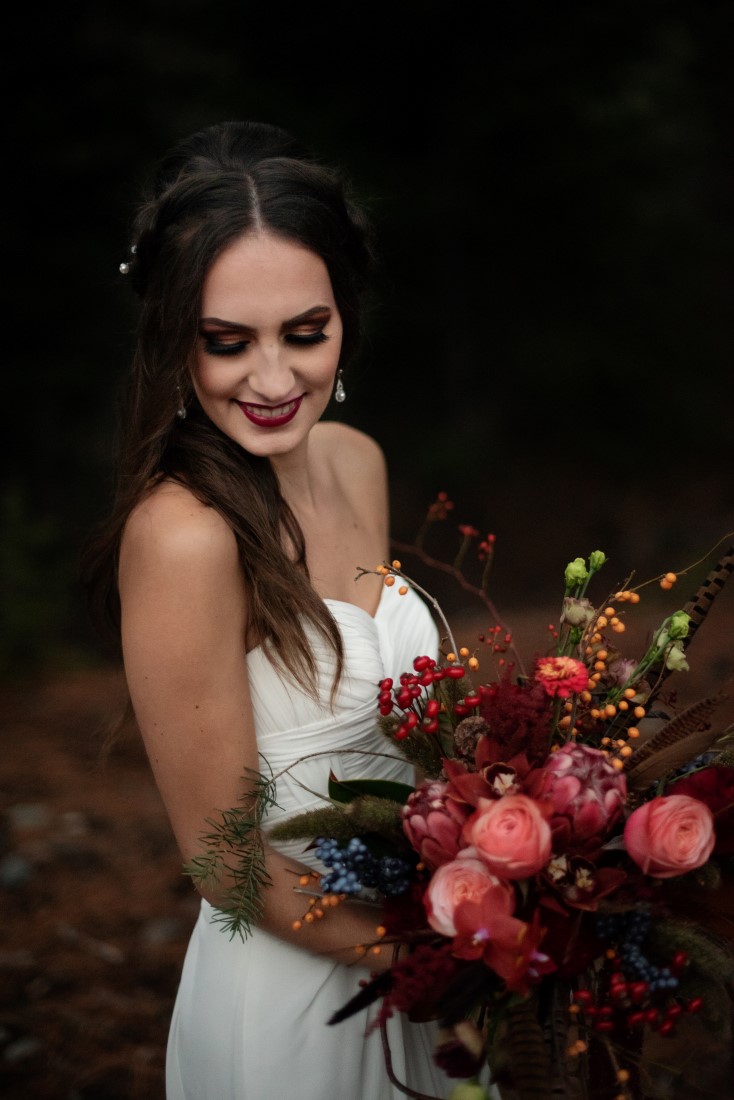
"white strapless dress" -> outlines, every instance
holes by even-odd
[[[331,962],[308,952],[308,929],[304,928],[302,950],[258,929],[245,941],[231,939],[212,920],[213,909],[204,900],[188,949],[170,1031],[167,1061],[167,1100],[401,1100],[402,1094],[388,1082],[379,1032],[364,1036],[376,1006],[337,1025],[327,1026],[330,1016],[355,994],[364,970]],[[315,635],[311,639],[320,674],[318,698],[311,698],[272,665],[261,648],[247,655],[258,747],[274,774],[309,753],[323,753],[303,762],[277,782],[278,807],[267,818],[271,822],[323,804],[307,790],[325,792],[330,768],[342,778],[374,777],[411,782],[412,771],[403,761],[366,754],[391,750],[376,728],[377,683],[385,674],[397,678],[418,655],[437,653],[437,633],[427,608],[412,590],[405,596],[385,587],[375,618],[349,602],[325,601],[339,626],[344,643],[345,669],[332,710],[329,704],[334,670],[333,652]],[[393,1065],[397,1078],[419,1092],[447,1098],[454,1084],[432,1064],[434,1025],[414,1025],[398,1015],[388,1022]],[[317,865],[301,842],[278,847],[303,862]]]

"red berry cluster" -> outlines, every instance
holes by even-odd
[[[478,549],[478,557],[480,561],[485,561],[493,554],[496,537],[493,533],[489,533],[479,544]]]
[[[669,1036],[674,1033],[677,1020],[685,1013],[692,1014],[698,1013],[703,1005],[703,999],[697,996],[686,1001],[670,998],[664,1003],[654,1005],[651,995],[652,991],[648,982],[641,980],[629,981],[621,970],[616,969],[611,972],[607,993],[595,1001],[592,991],[584,989],[574,992],[572,1012],[582,1011],[587,1022],[595,1032],[608,1033],[619,1030],[638,1029],[647,1026],[664,1036]],[[672,959],[671,970],[677,976],[688,963],[686,954],[679,950]]]
[[[512,644],[513,638],[511,633],[506,632],[502,640],[498,636],[503,633],[504,628],[499,625],[495,625],[487,630],[486,634],[483,633],[478,636],[478,641],[491,647],[493,653],[503,653],[507,652],[508,647]]]
[[[449,498],[447,493],[442,491],[438,493],[435,501],[428,507],[427,518],[430,521],[445,520],[449,512],[453,510],[454,504]]]
[[[436,698],[429,695],[429,690],[434,683],[440,682],[446,678],[459,679],[465,677],[465,670],[461,665],[439,666],[435,660],[427,656],[418,656],[413,663],[414,673],[403,672],[397,686],[389,676],[380,681],[378,699],[380,715],[388,716],[397,710],[399,717],[399,723],[394,736],[399,740],[403,739],[414,730],[431,734],[438,732],[440,704]],[[479,705],[479,697],[467,696],[464,702],[472,701],[471,706]],[[464,713],[471,713],[468,707]]]

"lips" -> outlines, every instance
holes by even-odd
[[[260,427],[269,428],[275,428],[285,425],[294,419],[300,407],[304,394],[292,401],[278,406],[268,406],[241,402],[237,402],[243,413],[250,422]]]

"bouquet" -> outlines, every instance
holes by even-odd
[[[376,718],[391,749],[414,764],[421,779],[415,787],[373,780],[343,782],[332,773],[325,807],[276,824],[270,835],[275,841],[301,838],[316,850],[326,872],[305,878],[298,888],[310,895],[303,924],[352,897],[380,899],[384,914],[374,942],[357,950],[394,950],[392,966],[366,982],[332,1024],[379,1000],[377,1027],[394,1013],[441,1022],[435,1060],[451,1076],[464,1080],[452,1094],[458,1100],[486,1097],[478,1076],[487,1062],[503,1096],[529,1100],[553,1096],[635,1098],[639,1096],[712,1095],[697,1088],[698,1067],[691,1036],[730,1040],[734,984],[734,895],[729,884],[734,846],[734,730],[718,729],[712,720],[723,696],[708,697],[675,714],[667,684],[669,673],[688,670],[687,648],[734,564],[732,546],[685,608],[672,611],[655,631],[646,652],[634,658],[622,651],[625,620],[638,604],[642,587],[627,582],[596,605],[589,594],[606,560],[600,550],[567,564],[560,620],[548,629],[544,650],[526,671],[505,625],[496,623],[479,639],[497,663],[494,679],[476,684],[477,652],[455,644],[450,626],[432,598],[445,635],[440,655],[418,654],[396,683],[386,678],[376,685]],[[240,884],[258,880],[252,841],[274,787],[259,776],[259,812],[242,827],[242,815],[233,810],[208,838],[209,852],[194,872],[201,878],[226,848],[248,841]],[[397,560],[377,567],[387,585],[419,588]],[[463,525],[461,552],[451,571],[465,583],[462,558],[478,531]],[[491,535],[478,544],[486,573],[479,591],[490,608],[485,582],[495,540]],[[241,932],[248,924],[240,904],[222,914],[228,928]],[[655,580],[670,591],[678,578],[670,572]],[[434,504],[434,518],[447,514],[445,496]],[[396,1080],[406,1095],[421,1096]]]

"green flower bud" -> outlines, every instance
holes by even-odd
[[[578,557],[568,564],[565,571],[565,583],[568,591],[578,585],[583,583],[588,578],[588,573],[584,559],[580,557]]]
[[[607,559],[605,553],[597,549],[596,551],[592,552],[589,558],[589,569],[592,573],[598,571],[603,566]]]
[[[465,1081],[457,1084],[452,1091],[448,1100],[488,1100],[488,1095],[482,1086],[475,1082]]]
[[[666,668],[671,671],[689,671],[689,666],[684,653],[682,641],[676,641],[669,649],[666,656]]]
[[[682,639],[688,636],[690,621],[690,615],[681,610],[673,614],[670,618],[668,625],[668,634],[671,639]]]

